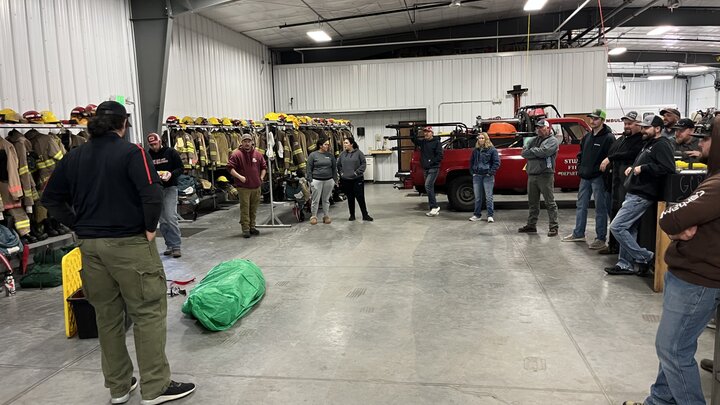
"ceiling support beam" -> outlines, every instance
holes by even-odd
[[[575,37],[568,40],[568,43],[571,44],[577,41],[583,37],[590,32],[601,27],[602,23],[603,22],[599,21],[594,25],[586,29],[586,30],[579,34]],[[611,11],[605,18],[605,20],[609,20],[626,8],[635,0],[624,0],[623,4],[616,8]]]
[[[640,15],[645,12],[649,9],[661,0],[652,0],[644,7],[639,10],[635,11],[635,12],[618,23],[609,27],[603,32],[601,32],[580,46],[584,47],[590,44],[594,41],[603,36],[615,28],[621,27],[622,26]]]
[[[170,15],[174,17],[189,12],[197,12],[207,8],[230,4],[238,2],[238,0],[169,0]]]
[[[708,53],[669,52],[648,51],[644,52],[640,51],[628,51],[620,55],[612,56],[611,63],[620,62],[631,62],[635,63],[650,62],[675,62],[687,64],[694,64],[720,67],[720,56]]]
[[[169,51],[173,25],[173,21],[170,15],[170,0],[130,0],[132,29],[133,28],[137,66],[141,122],[140,133],[142,134],[160,131],[166,90]]]

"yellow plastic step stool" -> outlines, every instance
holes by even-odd
[[[82,268],[82,258],[80,248],[76,248],[63,256],[62,261],[63,297],[65,328],[66,337],[72,338],[77,332],[77,327],[76,320],[68,299],[75,292],[82,287],[82,281],[80,275]]]

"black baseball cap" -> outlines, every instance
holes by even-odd
[[[707,138],[711,136],[713,129],[713,124],[711,120],[709,123],[701,124],[696,126],[696,130],[692,135],[693,137],[700,138]]]
[[[109,115],[123,116],[128,118],[128,126],[132,126],[129,120],[130,114],[128,113],[123,105],[115,101],[105,101],[96,107],[96,116]]]
[[[622,121],[628,120],[634,123],[639,123],[643,121],[639,120],[638,119],[638,112],[636,111],[629,111],[626,115],[621,118]]]
[[[692,120],[688,118],[683,118],[678,121],[673,127],[673,129],[682,129],[695,128],[695,122]]]

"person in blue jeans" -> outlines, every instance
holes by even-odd
[[[488,216],[487,221],[490,223],[494,222],[494,206],[493,199],[494,177],[500,166],[499,154],[493,145],[487,133],[481,132],[477,137],[476,146],[471,156],[470,163],[470,169],[473,181],[473,188],[475,200],[474,209],[474,215],[468,219],[471,221],[480,221],[482,214],[483,191],[486,197],[487,210]]]
[[[610,225],[610,229],[618,242],[620,249],[618,261],[614,267],[604,268],[609,275],[648,275],[654,268],[654,253],[640,246],[637,241],[637,230],[640,219],[647,209],[660,199],[666,176],[675,172],[675,164],[671,140],[662,136],[663,120],[657,116],[648,116],[642,123],[644,146],[631,167],[626,169],[625,173],[629,178],[625,181],[628,185],[625,199],[620,209]],[[634,271],[636,263],[640,270]]]
[[[595,202],[595,219],[596,237],[589,247],[596,250],[603,249],[606,245],[609,208],[609,194],[606,189],[601,163],[606,159],[611,146],[615,138],[610,128],[605,124],[606,112],[599,109],[588,115],[591,119],[590,125],[591,129],[582,139],[578,156],[578,173],[581,179],[578,192],[576,216],[576,224],[573,233],[562,238],[562,242],[586,242],[585,233],[590,200],[592,195]]]
[[[708,175],[691,196],[679,203],[668,207],[661,215],[659,222],[661,229],[668,234],[672,241],[665,256],[669,271],[665,274],[663,297],[663,310],[655,341],[656,350],[659,362],[658,374],[648,396],[643,402],[625,401],[623,405],[664,405],[668,404],[699,405],[706,404],[702,389],[698,366],[695,359],[698,338],[715,312],[720,294],[720,207],[720,197],[720,117],[716,117],[711,127],[707,125],[693,136],[701,138],[701,162],[708,163]]]
[[[437,202],[434,187],[438,174],[443,155],[442,145],[439,138],[434,137],[434,133],[432,127],[428,127],[422,128],[423,138],[417,138],[417,131],[411,132],[411,140],[420,150],[420,164],[424,171],[425,181],[425,187],[428,197],[428,203],[430,211],[425,214],[431,217],[439,215],[440,208]]]

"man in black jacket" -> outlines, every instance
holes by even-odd
[[[162,205],[162,192],[158,176],[148,154],[140,146],[127,142],[124,138],[129,122],[125,108],[117,102],[107,101],[99,105],[88,126],[91,138],[87,143],[69,152],[58,164],[48,182],[42,197],[42,203],[54,217],[72,228],[80,239],[83,267],[81,274],[84,293],[95,310],[106,387],[110,389],[113,404],[126,403],[139,382],[133,375],[133,367],[125,342],[125,315],[134,322],[135,345],[141,380],[142,404],[158,404],[189,395],[195,388],[194,384],[176,383],[170,379],[170,369],[165,353],[167,304],[166,279],[154,239]]]
[[[421,166],[424,170],[425,182],[425,188],[428,196],[428,200],[430,211],[425,215],[430,216],[435,216],[439,215],[440,208],[437,202],[434,188],[435,182],[438,176],[440,166],[443,156],[442,146],[439,138],[434,137],[433,128],[428,126],[422,129],[423,133],[423,139],[418,139],[415,132],[412,133],[411,140],[420,150],[420,160]]]
[[[611,195],[610,212],[610,217],[611,221],[614,219],[621,207],[626,195],[626,190],[623,183],[626,181],[625,170],[630,167],[641,150],[643,145],[643,136],[637,111],[630,111],[626,116],[622,117],[624,125],[624,131],[622,136],[614,141],[609,150],[608,156],[601,164],[600,169],[605,172],[605,176],[610,179],[610,191]],[[602,254],[619,254],[619,246],[614,236],[611,231],[609,237],[608,246],[597,253]]]
[[[171,255],[175,258],[181,257],[181,234],[178,222],[177,211],[178,197],[177,180],[183,171],[183,163],[179,154],[176,150],[162,145],[159,135],[155,133],[150,133],[147,138],[149,147],[148,152],[162,182],[163,192],[163,207],[159,222],[159,229],[164,239],[167,248],[163,254],[167,256]]]
[[[654,267],[654,253],[638,245],[637,240],[637,227],[639,220],[648,208],[657,202],[661,196],[665,177],[675,171],[672,141],[662,135],[663,121],[659,116],[647,116],[642,125],[644,145],[631,167],[625,169],[625,175],[629,177],[625,201],[611,224],[610,229],[619,243],[619,259],[616,265],[604,269],[608,274],[617,275],[637,274],[642,275],[648,274]],[[637,264],[640,269],[636,272],[633,267]]]
[[[562,238],[562,242],[582,242],[586,240],[585,233],[588,210],[591,194],[595,202],[595,219],[596,239],[589,245],[590,249],[601,249],[606,246],[608,211],[609,200],[600,166],[602,161],[607,157],[609,149],[615,139],[611,129],[605,124],[606,112],[599,108],[587,116],[591,118],[590,126],[591,130],[582,138],[577,165],[580,182],[577,201],[576,224],[573,233]]]

